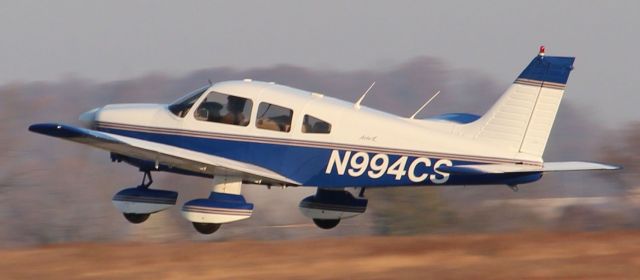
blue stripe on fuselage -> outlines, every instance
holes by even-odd
[[[438,174],[432,168],[441,158],[429,158],[430,166],[423,164],[418,164],[413,171],[416,175],[428,174],[427,180],[419,182],[412,182],[407,174],[396,181],[396,175],[386,174],[373,180],[368,174],[371,169],[370,165],[361,176],[351,176],[348,171],[351,166],[348,158],[346,171],[342,175],[338,174],[338,168],[334,167],[328,175],[326,172],[328,163],[334,149],[321,147],[298,146],[282,144],[263,143],[182,135],[123,129],[101,127],[99,130],[106,132],[174,146],[252,164],[266,168],[299,182],[306,186],[317,186],[327,188],[337,188],[353,186],[370,187],[393,186],[428,185],[460,185],[483,184],[520,184],[534,181],[540,178],[541,174],[480,175],[468,176],[451,175],[444,183],[434,184],[430,178],[438,181],[443,179],[443,174]],[[387,154],[389,167],[404,155]],[[406,171],[411,163],[419,157],[408,155],[404,170]],[[454,165],[478,163],[471,161],[450,160]],[[367,152],[369,159],[373,158],[377,153]],[[344,158],[346,151],[339,151],[340,156]],[[359,151],[351,151],[351,157]]]

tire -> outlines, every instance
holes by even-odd
[[[150,214],[145,214],[127,213],[123,213],[124,217],[131,223],[135,224],[139,224],[144,222],[149,218]]]
[[[339,224],[340,220],[341,219],[313,219],[313,221],[319,228],[324,229],[331,229],[335,227]]]
[[[193,222],[193,225],[196,230],[197,231],[202,234],[211,234],[217,231],[221,226],[221,224],[209,223],[201,223]]]

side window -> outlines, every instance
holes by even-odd
[[[256,121],[256,127],[262,129],[274,130],[275,131],[290,132],[291,126],[293,111],[290,109],[283,107],[264,102],[259,105]]]
[[[315,133],[326,134],[330,133],[331,129],[331,124],[315,117],[309,115],[305,115],[304,118],[303,122],[302,131],[304,133]]]
[[[252,100],[236,96],[214,92],[210,92],[197,109],[195,113],[195,117],[197,120],[221,123],[243,126],[247,126],[249,124],[252,107]]]

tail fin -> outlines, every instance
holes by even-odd
[[[563,57],[545,56],[541,53],[536,56],[501,97],[486,114],[463,129],[462,134],[483,141],[499,144],[510,151],[527,154],[537,157],[541,157],[543,153],[560,103],[563,96],[566,83],[573,67],[574,57]]]

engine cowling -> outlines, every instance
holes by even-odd
[[[363,213],[366,211],[368,200],[361,198],[356,198],[349,192],[342,190],[334,190],[318,189],[315,195],[307,197],[300,202],[299,207],[303,215],[312,219],[327,220],[337,220],[354,217]]]

